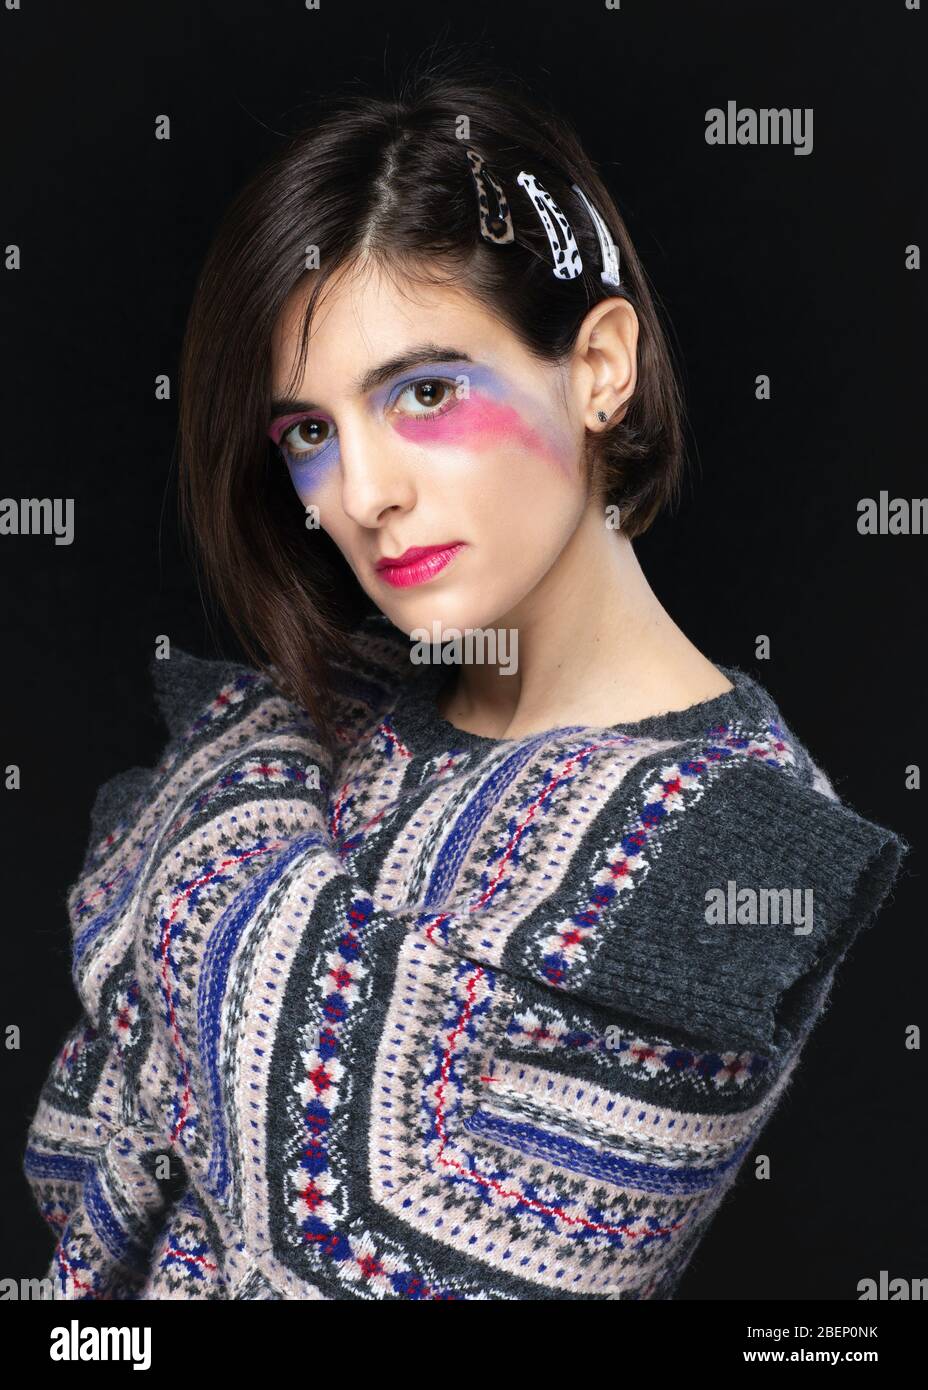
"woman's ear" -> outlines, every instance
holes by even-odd
[[[581,326],[575,345],[573,367],[576,387],[580,393],[580,407],[586,428],[599,434],[622,419],[637,385],[637,347],[640,321],[628,298],[613,296],[597,303],[588,313]]]

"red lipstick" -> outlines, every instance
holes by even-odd
[[[437,546],[411,547],[397,557],[384,556],[376,562],[376,569],[380,577],[395,587],[409,587],[428,581],[440,572],[464,546],[464,542],[456,541]]]

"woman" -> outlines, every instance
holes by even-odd
[[[197,288],[183,356],[181,497],[209,579],[254,665],[205,661],[177,651],[151,668],[171,739],[157,769],[133,769],[100,788],[86,862],[69,898],[82,1017],[49,1075],[29,1137],[24,1169],[58,1241],[49,1272],[56,1298],[667,1299],[786,1086],[848,946],[886,899],[907,845],[844,805],[762,687],[737,667],[716,665],[687,639],[651,592],[631,544],[678,493],[682,450],[679,391],[642,269],[609,193],[565,123],[491,85],[438,78],[394,104],[347,96],[263,169],[229,209]]]

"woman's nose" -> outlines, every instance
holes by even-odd
[[[415,498],[415,484],[408,450],[402,440],[375,426],[354,423],[340,432],[341,499],[343,510],[359,524],[370,527],[375,524],[384,510],[393,507],[408,508]]]

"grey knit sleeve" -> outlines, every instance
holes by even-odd
[[[585,992],[598,1002],[715,1045],[784,1049],[815,1025],[836,968],[861,930],[874,921],[891,892],[910,845],[892,830],[863,818],[834,795],[803,783],[781,769],[754,762],[721,777],[682,816],[664,840],[656,864],[609,919],[585,983]]]

